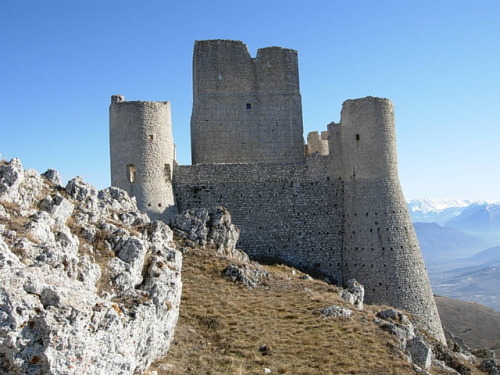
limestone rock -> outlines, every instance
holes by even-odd
[[[241,265],[231,264],[223,270],[222,274],[229,279],[234,282],[240,282],[244,284],[250,288],[254,288],[261,284],[263,279],[269,276],[267,272],[262,269],[259,265],[255,264],[245,264]]]
[[[238,259],[242,261],[248,261],[248,256],[244,253],[236,249],[236,244],[239,238],[240,230],[232,223],[230,214],[224,207],[218,206],[207,209],[203,208],[197,209],[189,209],[176,216],[171,219],[169,224],[176,234],[182,238],[188,239],[203,246],[214,246],[222,255]]]
[[[406,351],[411,357],[411,362],[418,366],[426,369],[430,367],[433,358],[431,346],[420,336],[416,336],[416,337],[407,341],[406,346]]]
[[[39,173],[33,170],[24,170],[19,159],[14,158],[9,162],[0,163],[0,200],[7,204],[12,204],[18,207],[19,211],[22,215],[29,215],[35,213],[34,205],[44,196],[47,183],[46,179],[41,177]]]
[[[17,375],[24,374],[136,374],[143,373],[153,361],[166,353],[171,341],[178,316],[181,291],[181,253],[174,249],[173,234],[168,226],[160,222],[151,222],[147,216],[136,209],[135,200],[119,189],[111,188],[100,191],[80,178],[72,179],[63,190],[55,172],[48,172],[42,177],[36,171],[24,170],[18,159],[0,165],[0,373]]]
[[[46,172],[42,173],[42,176],[46,178],[49,182],[53,184],[53,185],[60,186],[62,182],[59,174],[57,170],[52,169],[48,169]]]
[[[321,310],[321,316],[327,318],[331,318],[335,319],[342,318],[347,318],[351,317],[352,313],[353,313],[352,310],[338,306],[334,305],[332,305]]]
[[[364,287],[354,279],[349,279],[343,289],[340,292],[341,298],[355,306],[357,309],[362,310],[363,308],[364,291]]]
[[[375,322],[377,324],[383,329],[397,336],[400,341],[402,350],[406,345],[407,340],[412,340],[415,336],[415,328],[414,326],[407,316],[398,310],[392,309],[388,309],[386,310],[380,311],[375,315],[381,319],[376,319]]]

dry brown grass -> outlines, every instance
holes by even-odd
[[[412,367],[401,354],[394,336],[381,329],[373,322],[376,312],[386,307],[365,305],[364,311],[357,311],[340,299],[337,288],[321,281],[300,279],[301,273],[285,266],[263,266],[271,275],[263,287],[252,290],[241,284],[234,283],[221,276],[221,271],[230,263],[235,262],[222,257],[212,250],[191,249],[184,255],[182,275],[183,291],[180,314],[174,340],[166,357],[159,360],[149,369],[163,375],[200,374],[204,375],[227,374],[235,375],[264,374],[264,368],[270,368],[272,374],[307,375],[348,374],[415,374]],[[355,316],[351,319],[332,320],[320,317],[319,310],[333,304],[353,309]],[[429,371],[436,375],[449,373],[434,367]],[[474,367],[471,374],[484,374]],[[267,345],[267,351],[258,350],[263,345]]]
[[[221,276],[221,271],[228,265],[228,260],[206,251],[192,250],[184,256],[183,271],[183,293],[180,316],[174,340],[167,356],[156,363],[151,369],[160,374],[264,374],[264,368],[269,368],[275,374],[412,374],[412,369],[397,350],[395,338],[382,330],[373,323],[376,307],[368,307],[363,311],[355,311],[353,319],[334,320],[321,318],[318,310],[333,304],[348,306],[338,297],[337,288],[320,281],[300,280],[300,272],[293,276],[291,268],[280,266],[264,266],[271,276],[264,287],[251,290],[241,284],[232,283]],[[174,365],[170,370],[161,370],[166,363]],[[268,350],[263,353],[258,348],[267,344]]]

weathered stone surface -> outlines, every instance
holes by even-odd
[[[428,369],[431,365],[434,358],[432,348],[432,346],[420,335],[411,321],[403,312],[395,309],[387,309],[378,312],[376,315],[375,323],[385,330],[396,336],[399,342],[399,349],[408,356],[408,360],[416,366],[419,371],[421,368]],[[425,374],[426,373],[423,369],[421,373]]]
[[[223,255],[244,261],[248,261],[248,256],[235,248],[239,237],[240,231],[232,222],[230,213],[224,207],[218,206],[214,206],[208,209],[203,208],[186,210],[180,214],[173,217],[170,221],[170,226],[178,236],[188,239],[203,246],[213,246]]]
[[[231,264],[223,270],[222,274],[229,279],[234,282],[240,282],[246,285],[247,287],[252,288],[259,286],[261,284],[262,280],[268,277],[268,273],[262,269],[259,265],[255,264],[243,264],[241,265]]]
[[[332,305],[321,310],[321,316],[327,318],[331,318],[335,319],[342,318],[350,318],[353,312],[351,310],[340,306]]]
[[[418,366],[426,369],[430,367],[433,358],[431,346],[420,336],[417,336],[412,339],[407,340],[406,347],[406,351],[411,357],[411,361]]]
[[[349,279],[343,289],[340,292],[341,298],[355,306],[358,309],[362,310],[363,308],[364,291],[364,287],[354,279]]]
[[[49,182],[55,185],[60,186],[62,182],[59,174],[57,170],[52,169],[48,169],[46,172],[42,173],[42,176],[46,178]]]
[[[140,374],[157,358],[165,354],[171,342],[179,310],[181,287],[181,254],[174,249],[173,234],[168,226],[160,222],[151,222],[147,216],[136,209],[135,202],[119,189],[112,188],[99,191],[79,178],[72,179],[64,189],[55,190],[55,172],[43,178],[36,171],[24,171],[18,159],[0,164],[0,374]]]

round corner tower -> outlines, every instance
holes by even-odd
[[[420,326],[428,331],[441,342],[445,342],[444,334],[423,259],[402,191],[398,176],[393,103],[387,99],[371,97],[345,101],[341,113],[341,122],[332,127],[331,154],[331,173],[334,178],[342,180],[344,187],[343,252],[342,275],[344,281],[354,278],[365,285],[366,303],[385,304],[410,311],[420,323]]]
[[[168,219],[176,213],[172,182],[172,175],[175,158],[172,130],[170,102],[125,101],[123,96],[113,94],[111,98],[110,113],[110,146],[111,180],[112,185],[123,189],[136,198],[138,208],[146,213],[153,219]]]

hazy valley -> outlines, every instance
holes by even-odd
[[[487,202],[453,201],[440,200],[436,201],[426,200],[413,200],[408,203],[410,211],[435,294],[483,304],[496,310],[500,310],[500,204]]]

